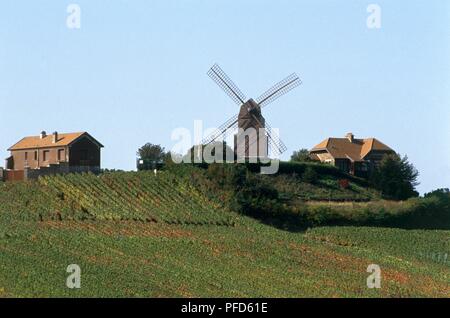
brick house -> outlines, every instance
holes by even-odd
[[[79,170],[88,171],[95,171],[100,169],[101,161],[101,149],[103,145],[86,132],[58,134],[57,131],[48,136],[44,131],[38,136],[25,137],[8,149],[11,154],[6,160],[6,169],[10,171],[18,171],[19,176],[21,171],[33,172],[33,170],[42,170],[41,173],[34,172],[34,174],[57,173],[70,172]]]
[[[379,164],[384,155],[389,154],[395,154],[395,151],[375,138],[360,139],[356,139],[352,133],[348,133],[344,138],[328,138],[315,146],[309,151],[311,159],[331,164],[343,171],[361,177],[367,177],[372,170]]]

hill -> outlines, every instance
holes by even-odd
[[[213,164],[209,165],[175,165],[167,169],[180,177],[200,191],[213,202],[220,202],[223,207],[257,219],[267,224],[291,231],[302,231],[311,226],[330,225],[357,225],[394,227],[412,229],[450,229],[450,197],[448,193],[441,196],[431,196],[427,198],[413,198],[406,201],[394,201],[384,200],[378,191],[372,189],[366,181],[343,173],[332,166],[310,163],[300,163],[282,162],[278,173],[273,175],[260,174],[258,165]]]
[[[259,217],[232,209],[237,194],[225,184],[219,186],[209,176],[222,171],[185,166],[162,172],[157,175],[149,172],[129,173],[122,172],[108,173],[97,176],[89,174],[46,177],[34,182],[0,184],[0,297],[60,296],[65,297],[299,297],[311,296],[316,297],[396,297],[401,296],[446,297],[450,295],[449,230],[405,230],[396,228],[348,226],[319,226],[306,229],[285,230],[269,221],[273,216]],[[282,194],[291,192],[290,187],[310,187],[306,183],[295,184],[287,174],[275,176],[265,176],[277,189],[279,198],[272,203],[282,213],[294,213],[294,217],[303,220],[314,211],[310,206],[328,206],[333,211],[353,204],[352,213],[365,214],[363,206],[385,204],[395,210],[403,203],[370,202],[345,203],[302,202],[306,214],[291,209],[299,205],[297,197],[285,198]],[[367,265],[375,263],[382,269],[382,289],[370,289],[366,287]],[[82,269],[80,289],[70,289],[65,286],[68,264],[78,264]],[[250,185],[254,175],[246,171],[246,185]],[[311,193],[318,195],[319,183],[310,186]],[[283,193],[284,177],[292,181]],[[372,191],[361,186],[360,192],[365,194]],[[347,212],[335,212],[342,215]]]

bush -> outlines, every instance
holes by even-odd
[[[214,163],[208,165],[207,172],[208,179],[214,182],[221,187],[229,189],[236,189],[240,188],[245,184],[247,177],[248,172],[246,166],[241,164],[228,164]]]
[[[248,174],[244,184],[236,189],[234,200],[234,206],[236,210],[245,214],[256,215],[264,215],[268,216],[276,213],[276,205],[278,198],[278,191],[269,183],[260,177]]]
[[[450,229],[450,196],[445,199],[435,197],[430,197],[426,198],[412,198],[403,202],[383,201],[343,206],[322,204],[320,205],[311,205],[302,211],[301,215],[304,221],[307,226],[342,225],[367,226],[379,226],[412,229]]]
[[[313,184],[317,182],[318,180],[318,175],[316,171],[310,166],[306,168],[304,173],[302,175],[302,180],[305,182]]]
[[[227,165],[228,167],[227,179],[227,183],[234,187],[235,189],[239,189],[245,186],[247,178],[249,173],[245,165],[237,164],[233,164],[231,165]]]
[[[312,163],[304,162],[287,162],[281,161],[279,165],[279,170],[278,174],[296,174],[301,175],[305,172],[306,168],[310,167],[315,170],[316,173],[322,177],[329,176],[335,178],[345,178],[352,182],[364,187],[368,186],[367,180],[348,174],[331,165],[322,163],[310,162]]]
[[[387,219],[384,224],[388,226],[407,228],[422,228],[445,229],[450,229],[450,197],[441,197],[432,196],[425,198],[412,198],[405,202],[405,207],[399,211],[398,215],[394,215]]]

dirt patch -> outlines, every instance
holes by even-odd
[[[312,251],[311,247],[305,244],[291,243],[289,244],[289,248],[293,250],[297,250],[303,252],[310,252]]]
[[[410,281],[410,277],[408,274],[389,269],[386,269],[382,270],[382,275],[386,281],[392,281],[396,283],[403,284],[401,285],[406,284]]]
[[[355,247],[358,245],[353,242],[337,238],[333,236],[323,236],[317,235],[305,234],[305,237],[322,243],[326,243],[331,244],[348,247]]]

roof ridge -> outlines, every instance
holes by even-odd
[[[51,142],[53,133],[49,134],[42,138],[38,135],[24,137],[10,147],[9,146],[8,151],[30,149],[36,149],[52,147],[65,146],[69,145],[74,141],[78,139],[82,136],[86,134],[90,135],[86,132],[73,132],[69,133],[58,133],[58,137],[59,136],[63,138],[58,138],[58,142],[49,144]]]

